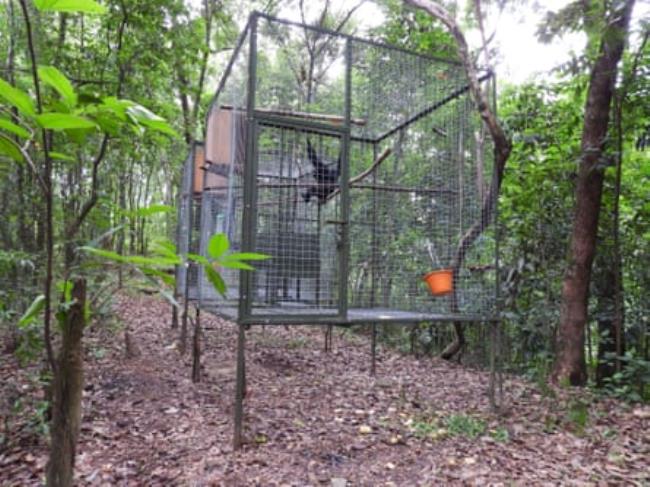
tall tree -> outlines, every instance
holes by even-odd
[[[610,3],[593,1],[585,3],[585,25],[598,33],[598,50],[592,66],[585,107],[581,145],[581,152],[576,185],[576,199],[568,262],[563,282],[560,320],[556,342],[556,355],[552,378],[556,382],[567,382],[573,385],[582,385],[586,383],[587,377],[584,346],[585,342],[585,329],[588,317],[588,303],[592,264],[594,259],[605,169],[604,148],[608,131],[611,106],[618,70],[618,65],[623,53],[632,11],[636,0],[618,0]]]

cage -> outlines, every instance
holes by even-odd
[[[495,203],[488,188],[494,176],[492,142],[472,102],[464,69],[457,63],[323,29],[253,13],[235,48],[209,109],[204,146],[196,146],[184,166],[178,233],[179,251],[204,253],[210,236],[219,231],[228,235],[233,251],[254,251],[271,255],[271,259],[257,263],[255,272],[220,269],[228,288],[225,298],[216,293],[198,268],[179,270],[177,293],[197,302],[198,306],[243,324],[456,321],[486,321],[496,317],[498,250],[496,212],[484,210]],[[451,277],[445,292],[431,293],[423,278],[438,269]],[[487,72],[479,78],[485,91],[494,91],[494,78]]]

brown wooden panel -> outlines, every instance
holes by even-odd
[[[232,118],[233,113],[231,110],[217,109],[211,112],[208,122],[205,151],[205,162],[208,164],[215,164],[229,166],[232,160],[233,131]],[[227,177],[211,172],[204,175],[207,178],[205,186],[209,188],[223,188],[228,186]]]
[[[200,193],[203,188],[203,180],[205,172],[203,168],[205,164],[205,150],[203,145],[196,144],[194,147],[194,178],[193,187],[195,193]]]

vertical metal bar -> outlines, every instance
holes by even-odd
[[[315,308],[320,308],[321,300],[320,301],[321,270],[321,266],[322,260],[319,260],[316,271],[315,288]],[[318,253],[321,254],[322,238],[322,231],[321,227],[322,223],[321,204],[317,204],[317,220],[316,224],[318,244]]]
[[[498,389],[498,402],[495,397],[495,408],[501,409],[503,401],[503,377],[502,372],[503,356],[503,349],[502,345],[504,325],[501,316],[500,287],[500,242],[501,234],[499,220],[499,192],[495,192],[495,200],[494,205],[493,220],[495,236],[495,312],[496,316],[495,329],[495,355],[494,362],[496,384],[493,385]],[[495,72],[491,72],[492,94],[493,111],[496,117],[498,107],[497,102],[497,81]],[[493,172],[496,173],[495,167],[496,153],[493,153]]]
[[[351,80],[352,58],[352,45],[350,39],[347,39],[345,50],[345,79],[344,124],[345,132],[342,139],[343,144],[342,151],[342,161],[340,178],[341,198],[341,220],[346,223],[341,226],[341,243],[339,249],[339,314],[342,320],[347,320],[348,300],[348,284],[349,236],[350,198],[349,200],[350,149],[351,107]]]
[[[379,277],[379,274],[376,268],[378,263],[377,254],[377,248],[378,244],[377,235],[377,191],[372,190],[372,225],[371,248],[371,286],[370,307],[374,309],[376,301],[376,282]],[[373,161],[377,160],[378,152],[377,143],[373,143]],[[372,173],[372,184],[376,186],[378,169]]]
[[[258,17],[254,12],[250,18],[249,60],[248,71],[247,100],[247,138],[244,173],[244,205],[242,219],[242,251],[253,251],[254,239],[254,233],[256,225],[255,218],[255,205],[257,170],[256,144],[257,134],[256,123],[254,117],[256,81],[257,43],[257,33]],[[250,272],[243,270],[240,273],[240,291],[238,313],[239,321],[250,316],[252,304],[252,281]]]
[[[372,190],[372,225],[371,248],[371,286],[370,307],[374,309],[376,294],[376,282],[378,278],[377,265],[378,261],[377,256],[377,248],[378,244],[377,235],[377,226],[378,222],[377,215],[377,198],[376,191]],[[376,352],[377,330],[377,324],[372,322],[371,327],[371,375],[376,375]],[[377,160],[378,150],[377,143],[373,143],[373,160]],[[377,181],[377,170],[373,171],[372,180],[374,186]]]
[[[377,324],[372,322],[371,327],[371,354],[372,358],[371,363],[371,374],[373,377],[376,373],[376,338]]]
[[[242,444],[243,412],[243,402],[245,386],[245,325],[239,323],[238,328],[237,359],[236,376],[235,406],[234,409],[234,424],[233,447],[236,450],[240,448]]]
[[[195,162],[195,145],[193,144],[191,148],[190,157],[190,170],[188,194],[188,210],[187,214],[188,222],[187,248],[187,252],[191,251],[192,236],[194,224],[193,220],[194,192]],[[187,324],[189,308],[189,278],[192,265],[188,260],[185,271],[185,280],[184,297],[182,323],[181,324],[182,330],[187,330]],[[197,283],[197,293],[198,291],[198,281]]]
[[[244,174],[244,204],[242,222],[242,247],[244,251],[252,251],[254,243],[253,233],[255,229],[255,213],[254,209],[256,189],[257,163],[255,151],[257,134],[254,112],[255,107],[257,30],[258,19],[257,14],[253,13],[250,18],[250,33],[247,98],[247,141]],[[240,274],[240,292],[238,314],[238,334],[234,423],[233,448],[237,449],[241,447],[242,441],[243,403],[245,384],[245,330],[241,320],[250,315],[252,296],[252,280],[249,272],[242,270]]]
[[[205,197],[208,179],[203,171],[200,197],[199,218],[199,254],[203,255],[207,255],[207,240],[211,235],[206,235],[205,243],[203,237],[203,230],[206,226],[211,224],[212,206],[212,199]],[[197,310],[204,300],[203,289],[204,272],[203,267],[193,263],[197,269]],[[193,165],[196,165],[196,143],[193,149]],[[210,286],[209,290],[212,290],[212,286]],[[194,180],[192,180],[192,185],[194,184]]]
[[[493,412],[496,411],[495,393],[496,373],[496,366],[495,362],[496,356],[496,321],[489,321],[490,333],[490,355],[488,396],[489,400],[490,408]]]
[[[493,217],[493,221],[495,236],[495,307],[496,317],[500,319],[500,277],[499,273],[500,259],[500,235],[499,212],[499,192],[495,192],[495,197]],[[492,93],[493,111],[496,117],[497,109],[496,74],[492,73]],[[493,153],[492,168],[494,174],[496,174],[495,165],[496,157],[496,153]]]

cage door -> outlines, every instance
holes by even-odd
[[[342,219],[341,196],[341,170],[344,158],[341,133],[323,133],[304,127],[259,121],[257,125],[254,155],[255,165],[255,183],[254,250],[273,256],[270,260],[259,262],[251,281],[251,317],[255,322],[263,317],[265,321],[288,322],[294,320],[331,321],[342,316],[342,301],[339,288],[345,226]]]

